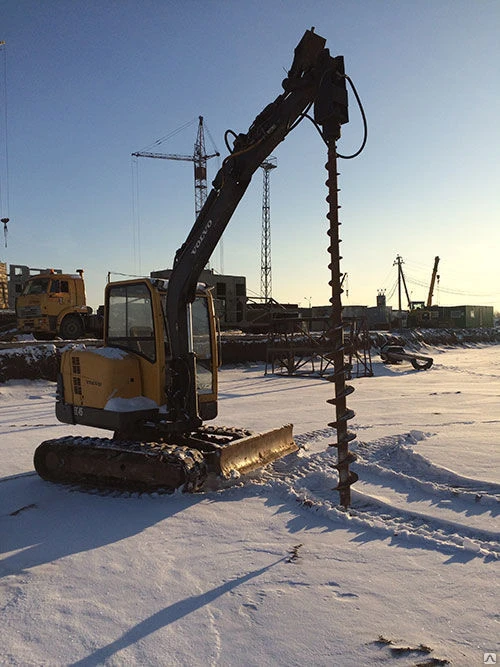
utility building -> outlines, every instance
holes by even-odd
[[[395,315],[391,306],[387,306],[386,299],[386,295],[382,292],[377,293],[376,306],[367,308],[368,327],[373,330],[385,330],[390,328]]]
[[[437,307],[438,315],[437,326],[441,328],[489,328],[494,326],[494,314],[492,306],[474,306],[465,305],[461,306]],[[434,306],[431,311],[437,310]]]

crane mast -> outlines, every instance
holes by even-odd
[[[277,167],[277,161],[275,157],[271,156],[260,165],[263,170],[263,193],[262,216],[261,260],[261,295],[264,299],[264,303],[268,303],[272,296],[271,248],[270,209],[270,171]]]
[[[0,85],[0,105],[2,109],[4,124],[2,135],[0,138],[0,213],[6,213],[6,215],[0,219],[3,224],[4,238],[4,244],[7,248],[7,234],[8,230],[7,225],[9,221],[9,201],[10,197],[9,192],[9,162],[8,139],[8,133],[7,122],[8,118],[7,111],[7,65],[6,42],[2,40],[0,43],[0,53],[3,59],[2,68],[3,76]]]
[[[193,157],[194,167],[195,208],[196,218],[206,200],[207,192],[207,156],[205,150],[205,146],[203,126],[203,117],[200,115],[196,141],[194,147],[194,153]]]

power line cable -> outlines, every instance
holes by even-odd
[[[158,146],[165,142],[174,136],[175,136],[198,121],[198,117],[188,121],[178,128],[172,131],[166,135],[156,140],[151,144],[142,149],[138,152],[148,151],[153,148]]]
[[[474,297],[481,297],[485,298],[496,295],[494,293],[476,293],[463,290],[454,289],[443,287],[440,282],[440,291],[448,294],[457,295],[469,296]],[[424,287],[428,288],[428,284],[411,276],[406,272],[405,275],[407,282],[417,286]]]
[[[8,105],[7,82],[7,51],[5,41],[0,41],[0,51],[3,57],[2,74],[2,88],[1,92],[4,103],[3,118],[4,130],[3,135],[5,166],[5,176],[3,185],[1,175],[0,177],[0,207],[2,215],[5,214],[8,219],[9,215],[10,202],[9,181],[9,161],[8,138]]]

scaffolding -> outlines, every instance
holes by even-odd
[[[344,340],[345,348],[344,352],[348,357],[348,379],[364,377],[370,377],[374,376],[371,355],[371,342],[366,317],[347,317],[343,319],[344,325]]]
[[[308,375],[329,378],[334,375],[333,361],[334,345],[329,335],[329,318],[325,317],[280,317],[272,320],[269,329],[266,342],[266,355],[265,374]],[[373,376],[371,356],[371,345],[366,318],[344,318],[344,348],[346,375],[347,379]]]

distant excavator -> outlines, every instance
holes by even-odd
[[[254,435],[243,429],[203,425],[217,416],[217,331],[212,294],[198,279],[257,169],[314,106],[314,122],[330,147],[340,135],[340,126],[348,121],[346,80],[342,56],[332,57],[325,47],[326,40],[311,30],[307,30],[296,48],[292,66],[282,84],[284,91],[258,115],[245,135],[226,131],[226,142],[229,152],[213,182],[213,187],[182,247],[177,252],[169,281],[143,278],[109,283],[105,291],[104,346],[88,349],[77,347],[63,353],[57,385],[56,414],[61,422],[108,429],[114,433],[112,438],[88,437],[66,437],[45,441],[35,450],[34,465],[41,478],[56,482],[145,490],[161,489],[171,491],[180,487],[190,492],[201,488],[211,474],[227,477],[248,472],[296,450],[290,425]],[[354,455],[339,456],[339,488],[347,489],[357,477],[347,468]],[[350,389],[343,384],[344,374],[341,368],[335,380],[337,398],[328,402],[342,406]],[[353,412],[339,407],[343,411],[338,421],[343,425]],[[343,434],[343,445],[354,436]],[[336,186],[330,189],[336,196]]]

